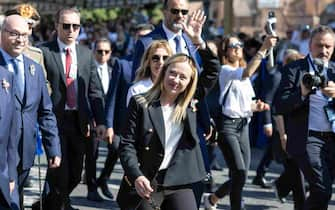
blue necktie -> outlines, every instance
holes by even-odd
[[[24,95],[24,72],[23,70],[19,68],[18,63],[19,61],[15,59],[11,59],[12,65],[13,63],[13,67],[15,74],[15,80],[17,92],[20,98],[22,99]]]
[[[182,53],[181,44],[181,39],[180,41],[181,38],[178,34],[177,37],[176,35],[174,39],[176,46],[176,53]]]

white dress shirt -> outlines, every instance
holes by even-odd
[[[176,36],[180,36],[180,42],[182,53],[189,55],[188,49],[185,40],[183,39],[182,32],[181,30],[178,34],[177,32],[177,34],[168,29],[163,22],[162,26],[165,33],[167,37],[170,48],[171,47],[173,54],[176,54],[176,44],[174,39]]]
[[[75,84],[75,89],[77,97],[78,95],[78,90],[77,75],[78,67],[77,60],[76,47],[75,43],[71,44],[72,45],[67,45],[61,41],[57,37],[57,41],[60,51],[61,58],[63,66],[64,74],[65,76],[66,72],[66,49],[70,48],[71,60],[72,60],[70,68],[70,77],[74,80]],[[66,103],[65,104],[65,110],[77,110],[78,105],[77,104],[72,108],[68,107]],[[78,103],[78,100],[75,101]]]
[[[97,70],[99,77],[103,87],[104,94],[106,95],[108,91],[110,78],[109,77],[108,67],[107,63],[103,64],[100,64],[96,62]]]
[[[253,113],[251,109],[251,105],[255,96],[255,94],[249,78],[242,79],[244,68],[238,67],[240,68],[235,68],[231,66],[227,65],[223,65],[220,72],[219,76],[220,94],[219,100],[219,104],[223,104],[222,103],[223,98],[230,85],[229,91],[227,94],[225,104],[222,105],[222,113],[227,116],[233,118],[247,118],[251,117]]]

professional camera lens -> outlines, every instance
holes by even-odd
[[[317,75],[305,74],[302,79],[303,84],[304,84],[307,89],[320,88],[323,84],[322,78],[321,78]]]

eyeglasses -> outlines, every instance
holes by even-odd
[[[169,56],[165,56],[153,55],[151,58],[152,61],[155,62],[159,62],[161,59],[162,58],[164,62]]]
[[[180,9],[171,8],[170,11],[173,15],[178,15],[180,13],[183,15],[187,15],[189,11],[190,10]]]
[[[110,53],[110,50],[99,50],[101,49],[95,51],[100,55],[103,55],[103,53],[106,54]]]
[[[17,32],[13,31],[11,31],[5,28],[4,31],[8,33],[10,37],[17,40],[18,39],[22,38],[23,40],[27,40],[29,35],[27,34],[21,34]]]
[[[243,48],[244,46],[244,44],[240,42],[235,42],[237,43],[231,43],[226,47],[235,49],[239,48]]]
[[[59,23],[62,24],[63,31],[64,30],[68,30],[72,27],[74,31],[78,30],[80,28],[80,24],[73,24],[63,23]]]

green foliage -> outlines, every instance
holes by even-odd
[[[101,9],[83,9],[79,12],[81,12],[81,16],[84,21],[90,19],[94,21],[95,22],[99,22],[108,20],[112,19],[112,20],[117,18],[118,17],[120,12],[121,12],[121,9],[117,8],[109,9],[99,8]]]

